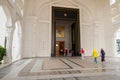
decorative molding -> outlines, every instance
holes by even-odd
[[[63,0],[58,0],[50,3],[54,6],[64,7],[71,8],[79,8],[79,4],[74,2],[75,1],[69,0],[66,1],[70,2],[70,4],[74,5],[72,6],[61,5],[55,4],[61,2]]]
[[[80,9],[79,8],[79,7],[72,6],[68,6],[64,5],[53,4],[52,6],[61,7],[72,8]]]
[[[119,25],[120,25],[120,21],[118,22],[113,22],[112,26]]]
[[[99,21],[94,21],[93,25],[95,26],[93,27],[99,27],[103,26],[103,22]]]
[[[25,19],[34,19],[34,20],[39,18],[35,16],[26,16]]]
[[[18,17],[18,20],[23,20],[23,16],[17,11],[16,12],[16,17]]]
[[[48,49],[48,41],[44,40],[43,40],[41,41],[40,42],[40,50],[44,50]]]
[[[44,7],[49,6],[51,7],[52,6],[65,7],[72,8],[76,8],[81,10],[82,9],[87,12],[87,13],[90,17],[90,19],[92,19],[92,15],[93,16],[89,8],[85,6],[85,5],[81,3],[76,0],[66,0],[68,1],[74,5],[76,6],[69,6],[54,4],[63,0],[55,0],[53,1],[47,1],[43,3],[41,4],[43,5],[38,6],[36,10],[34,11],[33,9],[33,12],[38,12],[38,13],[35,15],[39,15],[42,10]],[[38,10],[39,9],[40,12],[39,13]]]
[[[86,23],[88,22],[85,23],[83,22],[79,23],[83,26],[91,26],[93,24],[91,23]]]
[[[30,23],[31,21],[32,24],[36,24],[38,17],[34,16],[27,16],[26,18],[25,16],[25,21],[26,23]]]
[[[6,29],[7,33],[10,33],[14,31],[14,28],[12,26],[8,26]]]
[[[38,22],[43,23],[50,23],[50,21],[48,20],[38,20]]]

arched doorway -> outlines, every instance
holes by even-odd
[[[2,6],[0,6],[0,45],[4,46],[5,48],[6,46],[6,36],[7,34],[6,29],[7,17]]]
[[[114,35],[114,47],[115,57],[120,57],[120,29],[118,29]]]
[[[21,58],[20,52],[21,50],[21,26],[19,21],[18,20],[15,24],[15,27],[13,36],[12,49],[12,62],[17,60]]]

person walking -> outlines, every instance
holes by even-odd
[[[94,58],[94,62],[97,63],[99,62],[97,62],[98,54],[98,53],[96,49],[94,47],[92,55]]]
[[[82,47],[80,51],[82,58],[83,59],[84,59],[85,51]]]
[[[104,62],[105,60],[105,52],[101,47],[101,52],[100,50],[101,56],[101,62]]]

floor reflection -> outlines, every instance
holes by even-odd
[[[102,68],[101,72],[106,72],[105,66],[106,67],[104,63],[102,63]]]

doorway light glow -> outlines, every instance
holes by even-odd
[[[58,44],[55,45],[58,46]]]

